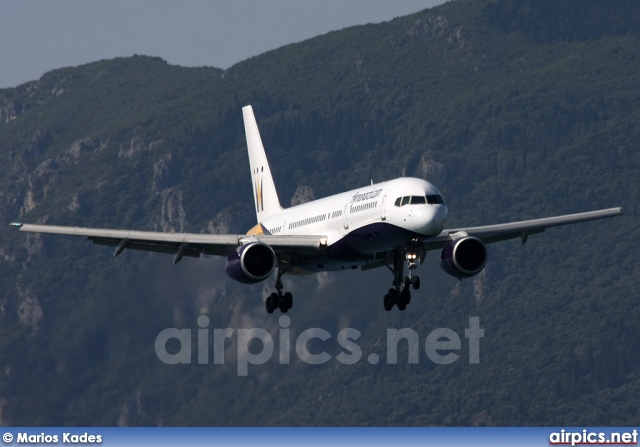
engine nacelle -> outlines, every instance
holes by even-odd
[[[230,277],[237,281],[247,284],[251,284],[263,281],[271,275],[276,265],[277,259],[274,251],[269,245],[259,242],[254,242],[239,247],[227,257],[225,268],[225,273]]]
[[[443,248],[440,258],[440,266],[447,274],[461,279],[471,277],[481,272],[485,266],[487,259],[487,251],[484,243],[479,238],[468,236],[451,242]]]

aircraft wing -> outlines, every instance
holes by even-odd
[[[262,235],[256,236],[223,234],[172,233],[120,230],[31,224],[11,223],[21,231],[30,232],[58,234],[80,236],[86,237],[95,244],[115,247],[114,257],[126,249],[130,249],[170,254],[174,254],[174,263],[179,262],[183,256],[198,257],[203,254],[226,256],[239,246],[252,242],[262,242],[270,246],[278,254],[297,256],[312,256],[317,255],[327,247],[327,236]]]
[[[444,247],[450,241],[466,236],[471,236],[476,237],[486,243],[491,243],[516,238],[520,238],[524,246],[529,235],[544,232],[546,228],[611,217],[623,215],[622,208],[619,207],[588,212],[544,218],[508,223],[483,226],[449,229],[445,230],[433,238],[426,240],[425,243],[427,249],[435,249]]]

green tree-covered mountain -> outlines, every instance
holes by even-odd
[[[248,377],[237,376],[237,337],[227,342],[225,364],[198,364],[197,317],[208,315],[212,358],[214,329],[267,328],[277,342],[284,336],[276,314],[266,315],[262,299],[273,281],[248,288],[225,277],[222,258],[185,259],[174,267],[169,256],[127,252],[114,260],[111,250],[77,238],[24,234],[7,227],[0,232],[0,424],[16,425],[637,425],[640,409],[640,306],[640,258],[638,225],[640,113],[640,5],[634,1],[460,0],[382,24],[353,27],[268,52],[226,69],[173,67],[159,59],[142,56],[104,61],[50,72],[35,82],[0,91],[0,220],[162,231],[243,232],[256,223],[240,107],[253,104],[283,205],[302,195],[319,197],[402,175],[423,177],[439,186],[449,204],[451,226],[486,224],[618,206],[625,206],[625,217],[549,230],[531,238],[524,248],[516,241],[491,245],[489,264],[480,276],[460,283],[439,270],[434,252],[418,271],[424,282],[406,312],[383,312],[382,298],[392,279],[385,269],[284,279],[296,298],[289,329],[292,341],[307,328],[325,328],[333,338],[309,344],[312,353],[327,351],[334,359],[322,365],[306,365],[292,352],[291,365],[278,364],[278,351],[268,363],[249,367]],[[421,347],[418,364],[409,364],[406,344],[401,344],[398,364],[387,364],[386,330],[411,327],[423,340],[439,326],[453,329],[463,339],[459,360],[449,365],[434,365]],[[165,328],[192,329],[192,364],[167,366],[155,356],[155,338]],[[337,334],[343,328],[358,329],[362,360],[354,365],[339,364]],[[478,364],[469,364],[464,330],[475,315],[484,331]],[[377,366],[366,361],[372,352],[381,356]]]

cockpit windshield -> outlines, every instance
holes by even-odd
[[[440,195],[426,195],[427,203],[432,204],[445,204],[443,197]]]
[[[420,204],[429,204],[433,205],[436,204],[440,204],[444,205],[444,201],[441,195],[428,195],[426,196],[406,196],[397,198],[394,204],[395,206],[400,207],[409,204],[413,205]]]

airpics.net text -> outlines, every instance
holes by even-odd
[[[309,343],[316,345],[334,338],[329,331],[319,328],[310,328],[302,331],[292,340],[290,317],[283,315],[278,319],[279,327],[275,337],[264,328],[238,329],[228,328],[209,328],[209,318],[205,315],[200,315],[197,320],[199,328],[195,337],[197,364],[208,365],[212,356],[214,365],[225,365],[225,350],[229,345],[236,345],[237,376],[248,376],[249,365],[263,365],[273,358],[277,348],[277,363],[281,365],[291,364],[292,350],[302,362],[311,365],[322,365],[333,359],[344,365],[352,365],[361,361],[363,357],[362,349],[356,341],[363,335],[358,329],[346,328],[339,331],[335,338],[341,350],[337,355],[332,356],[323,349],[309,349]],[[386,364],[398,364],[400,346],[406,346],[406,354],[403,348],[402,361],[406,360],[410,364],[418,364],[420,360],[421,347],[428,360],[439,365],[447,365],[456,362],[461,357],[458,353],[463,347],[462,339],[454,330],[446,328],[438,328],[431,331],[421,345],[419,335],[415,330],[408,328],[392,328],[386,330]],[[168,365],[185,364],[193,364],[192,329],[166,328],[158,334],[155,341],[155,351],[159,360]],[[480,363],[480,339],[484,337],[484,329],[480,328],[479,317],[469,317],[469,324],[463,333],[468,342],[468,364],[476,364]],[[382,360],[378,353],[370,353],[366,359],[369,364],[376,365]]]

